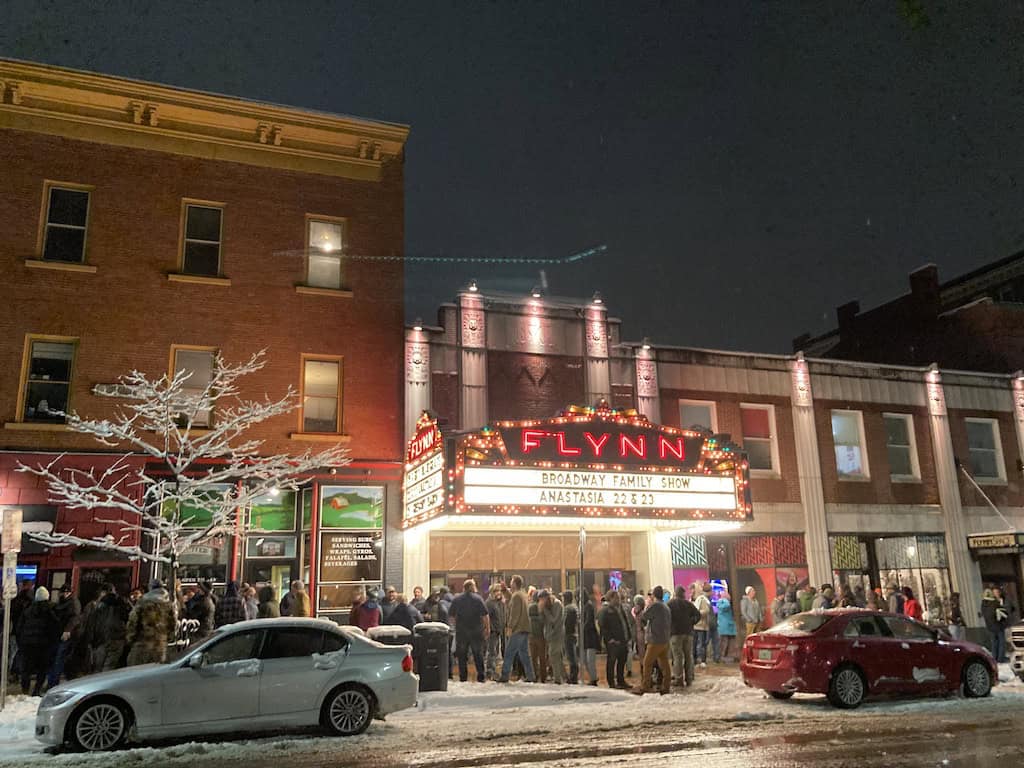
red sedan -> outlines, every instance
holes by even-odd
[[[855,709],[869,694],[937,694],[962,690],[966,697],[986,697],[998,679],[996,664],[987,650],[973,643],[952,641],[949,636],[905,616],[859,609],[836,609],[798,614],[765,631],[747,638],[744,645],[741,669],[745,685],[768,691],[774,698],[787,699],[797,692],[825,693],[833,706]]]

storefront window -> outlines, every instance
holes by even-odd
[[[250,508],[250,524],[253,530],[260,531],[293,531],[295,527],[297,492],[291,491],[277,491],[255,498]]]

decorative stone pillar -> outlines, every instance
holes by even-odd
[[[405,410],[404,435],[406,440],[410,439],[415,432],[417,420],[422,412],[431,408],[431,370],[429,337],[427,332],[423,330],[407,329],[405,335]]]
[[[460,361],[461,365],[460,428],[464,430],[479,429],[487,424],[487,350],[486,315],[482,297],[474,292],[466,292],[459,295],[460,319]]]
[[[969,627],[978,627],[981,623],[979,616],[981,584],[980,571],[971,558],[967,543],[963,509],[957,473],[956,461],[952,443],[941,375],[934,363],[925,375],[925,379],[936,476],[944,525],[947,554],[953,590],[960,593],[962,614]]]
[[[1012,392],[1014,411],[1016,432],[1018,440],[1018,445],[1021,455],[1024,456],[1024,371],[1018,371],[1013,375],[1012,384]]]
[[[423,587],[425,594],[429,593],[429,572],[430,529],[429,525],[423,525],[403,531],[403,546],[402,559],[403,567],[402,590],[411,597],[414,587],[419,586]]]
[[[658,380],[657,362],[655,352],[646,343],[635,350],[636,392],[637,410],[655,424],[661,424],[660,403],[660,392]]]
[[[611,401],[609,350],[606,310],[603,304],[591,304],[584,310],[585,342],[585,369],[586,405],[592,406],[602,399]]]
[[[819,586],[832,581],[832,569],[821,470],[821,461],[817,437],[813,396],[809,369],[802,353],[798,353],[790,363],[791,375],[791,399],[800,494],[805,523],[805,545],[808,562],[809,578],[812,585]]]

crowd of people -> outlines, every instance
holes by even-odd
[[[598,684],[597,656],[605,653],[605,684],[642,693],[692,686],[695,669],[738,659],[740,639],[802,612],[840,607],[856,607],[887,611],[945,627],[955,639],[962,639],[966,624],[956,592],[941,612],[933,599],[924,608],[910,588],[891,584],[877,590],[831,585],[780,588],[768,608],[762,608],[754,586],[746,587],[736,610],[730,593],[703,582],[676,588],[670,596],[661,585],[644,594],[631,595],[627,589],[573,593],[525,586],[520,575],[491,585],[485,598],[472,578],[465,581],[457,596],[446,587],[414,588],[410,599],[391,586],[383,590],[358,590],[354,597],[347,622],[365,632],[379,626],[396,625],[410,630],[422,622],[436,622],[453,629],[451,674],[468,681],[470,658],[478,680]],[[64,679],[129,666],[167,661],[168,653],[206,641],[216,628],[243,620],[312,616],[312,605],[303,583],[295,580],[280,601],[273,586],[254,587],[232,581],[219,596],[208,581],[179,588],[172,595],[160,580],[153,580],[147,593],[137,589],[123,596],[112,584],[103,584],[95,598],[83,606],[65,583],[54,602],[47,589],[23,581],[11,607],[14,642],[13,668],[24,694],[38,696]],[[1006,631],[1020,616],[998,585],[984,590],[980,608],[994,658],[1006,661]],[[627,684],[635,659],[640,661],[641,679],[637,685]]]
[[[10,607],[13,640],[12,669],[25,695],[39,696],[65,679],[142,664],[166,662],[169,652],[202,642],[218,627],[249,619],[312,615],[310,599],[301,581],[292,582],[289,592],[278,602],[274,588],[267,585],[258,591],[247,584],[229,583],[223,595],[218,596],[209,581],[179,589],[172,595],[161,580],[154,579],[145,593],[135,588],[123,596],[113,584],[102,584],[95,598],[83,607],[68,584],[61,586],[56,602],[45,587],[34,588],[33,582],[23,581]]]

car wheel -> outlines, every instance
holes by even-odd
[[[984,663],[975,659],[968,662],[963,669],[963,689],[965,697],[972,698],[980,698],[988,696],[992,687],[992,682],[990,672]]]
[[[128,737],[130,722],[129,710],[122,704],[108,698],[86,703],[74,716],[68,730],[71,742],[79,749],[92,752],[114,750],[124,745]]]
[[[775,699],[780,700],[787,700],[793,697],[795,692],[791,691],[769,691],[770,696]]]
[[[854,709],[862,703],[866,695],[866,682],[860,671],[856,668],[851,666],[844,666],[835,671],[831,679],[827,696],[832,705],[844,709]]]
[[[331,693],[325,702],[321,719],[323,727],[331,734],[341,736],[350,736],[359,734],[365,731],[369,725],[374,713],[374,703],[372,695],[364,688],[357,686],[344,686]]]

